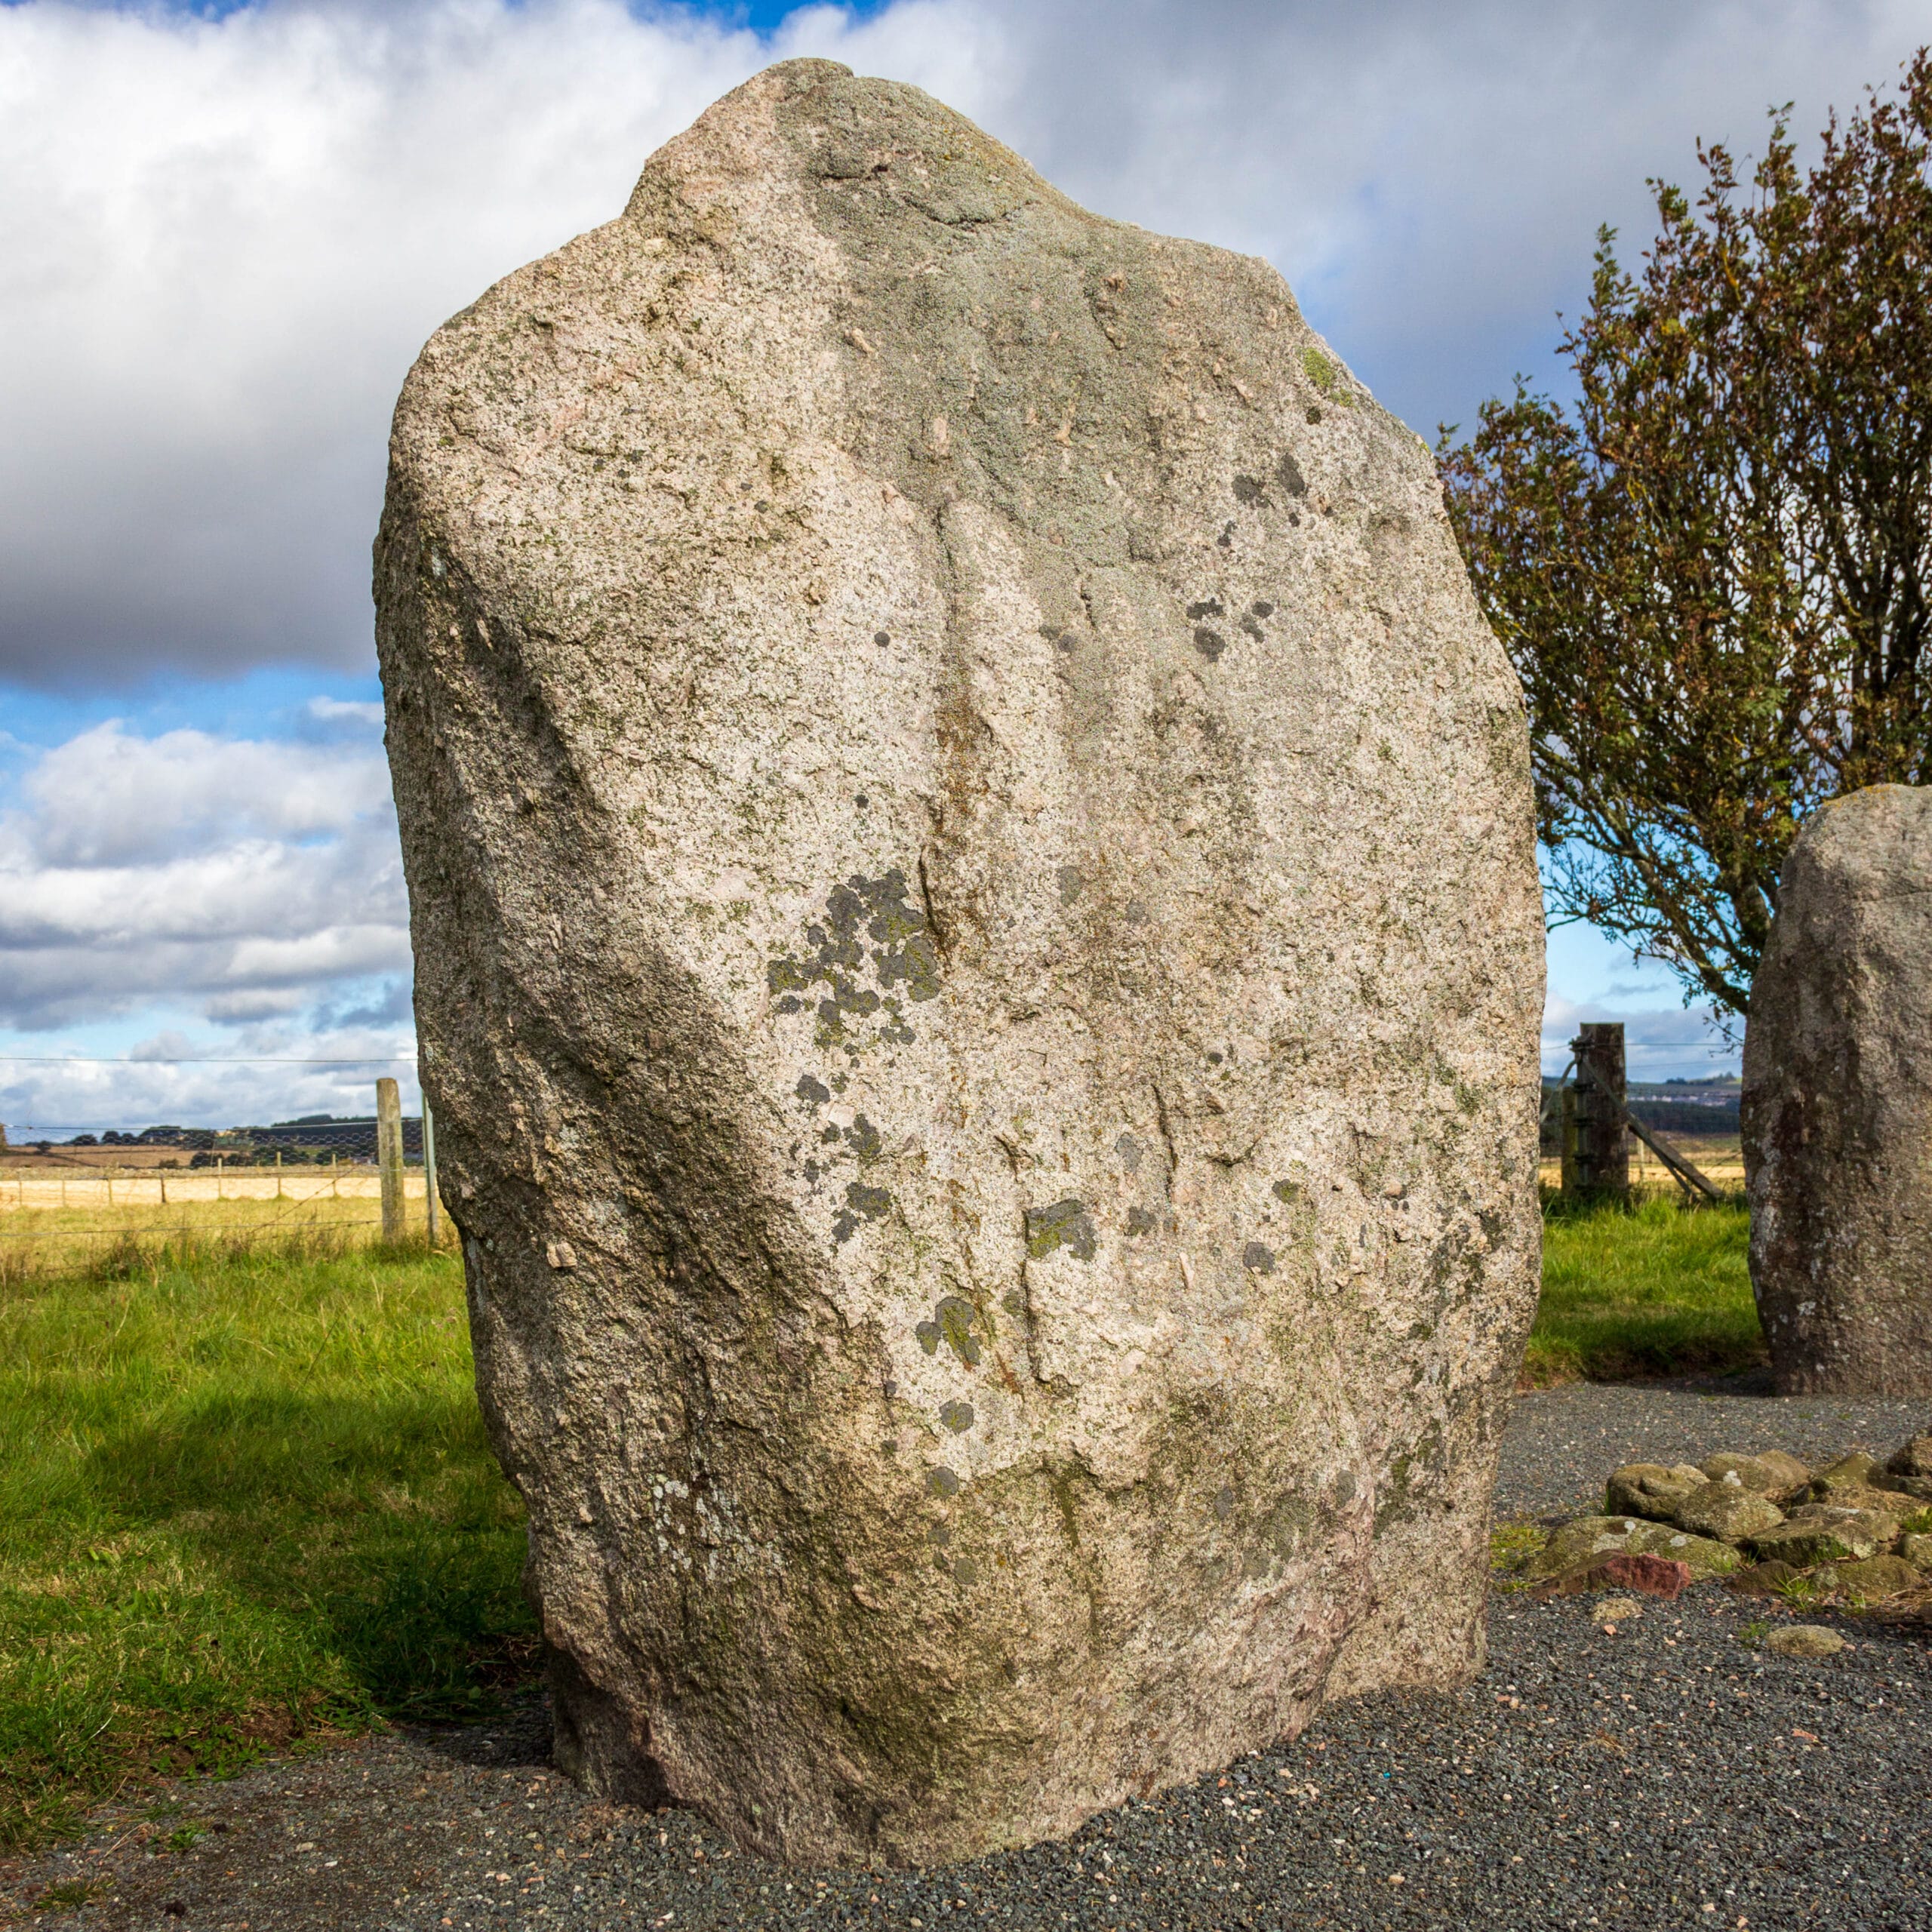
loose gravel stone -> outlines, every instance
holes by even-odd
[[[1455,1695],[1379,1697],[1331,1707],[1294,1746],[1241,1758],[1220,1774],[1102,1814],[1072,1839],[931,1874],[783,1870],[739,1854],[689,1814],[621,1811],[596,1804],[547,1769],[547,1721],[534,1697],[494,1727],[400,1730],[338,1750],[260,1767],[228,1783],[177,1786],[168,1815],[115,1814],[89,1838],[0,1875],[0,1916],[60,1885],[106,1887],[74,1924],[82,1930],[180,1924],[240,1932],[483,1932],[483,1928],[887,1927],[949,1932],[980,1925],[1041,1932],[1181,1932],[1181,1928],[1538,1928],[1623,1924],[1932,1932],[1924,1820],[1932,1813],[1932,1662],[1924,1626],[1844,1619],[1819,1625],[1851,1644],[1822,1660],[1778,1654],[1792,1623],[1782,1607],[1703,1583],[1607,1632],[1603,1598],[1494,1599],[1489,1669]],[[1683,1447],[1640,1408],[1577,1391],[1577,1420],[1560,1419],[1564,1391],[1524,1406],[1532,1441],[1583,1441],[1601,1424],[1620,1438],[1589,1447],[1596,1470],[1644,1455],[1674,1462]],[[1549,1494],[1512,1441],[1505,1459],[1517,1493]]]

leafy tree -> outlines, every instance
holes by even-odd
[[[1677,970],[1690,997],[1741,1014],[1768,931],[1784,852],[1801,820],[1838,792],[1879,782],[1926,783],[1928,771],[1927,567],[1932,539],[1932,51],[1919,51],[1897,92],[1824,133],[1817,165],[1801,173],[1783,113],[1746,190],[1724,148],[1699,146],[1706,183],[1694,206],[1678,188],[1654,181],[1660,231],[1636,275],[1619,266],[1611,229],[1600,231],[1589,311],[1560,344],[1579,392],[1570,410],[1518,379],[1513,398],[1484,404],[1475,435],[1458,447],[1446,429],[1440,451],[1450,509],[1481,602],[1522,677],[1532,732],[1540,820],[1557,918],[1588,920]]]

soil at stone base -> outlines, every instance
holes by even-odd
[[[1239,1760],[1223,1774],[1097,1817],[1073,1839],[932,1875],[783,1872],[743,1856],[690,1815],[614,1811],[589,1803],[546,1767],[546,1719],[534,1697],[491,1727],[398,1731],[328,1753],[261,1767],[230,1783],[177,1787],[179,1812],[155,1822],[104,1817],[94,1836],[6,1872],[0,1897],[50,1927],[63,1915],[29,1909],[53,1886],[103,1887],[70,1925],[273,1928],[732,1927],[740,1924],[1078,1927],[1538,1926],[1634,1923],[1932,1932],[1923,1824],[1932,1801],[1932,1635],[1924,1622],[1805,1614],[1845,1631],[1853,1647],[1817,1663],[1770,1655],[1760,1641],[1788,1612],[1703,1585],[1607,1633],[1590,1599],[1496,1598],[1489,1670],[1463,1694],[1336,1706],[1296,1745]],[[1926,1423],[1915,1405],[1761,1399],[1709,1390],[1595,1386],[1550,1391],[1518,1403],[1498,1495],[1499,1516],[1577,1509],[1617,1463],[1779,1447],[1819,1459],[1859,1442],[1881,1449]],[[187,1823],[211,1828],[186,1851],[163,1847]]]

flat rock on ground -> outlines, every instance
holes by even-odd
[[[1763,1639],[1797,1619],[1701,1585],[1606,1634],[1592,1599],[1496,1598],[1489,1670],[1468,1690],[1334,1705],[1294,1746],[1239,1759],[1224,1774],[1100,1815],[1074,1838],[930,1875],[786,1872],[739,1853],[690,1814],[614,1810],[587,1799],[546,1767],[545,1713],[533,1696],[499,1724],[457,1730],[408,1730],[173,1792],[174,1813],[106,1818],[94,1837],[5,1873],[0,1897],[20,1909],[53,1885],[112,1881],[74,1924],[376,1931],[376,1928],[808,1926],[1110,1927],[1692,1925],[1906,1932],[1932,1926],[1922,1826],[1932,1801],[1932,1661],[1923,1629],[1829,1617],[1852,1647],[1820,1661],[1777,1656]],[[1897,1406],[1766,1401],[1680,1389],[1575,1388],[1521,1401],[1504,1456],[1504,1503],[1518,1509],[1568,1506],[1616,1463],[1774,1443],[1819,1459],[1860,1436],[1880,1444],[1904,1435]],[[164,1850],[168,1835],[194,1821],[217,1827],[183,1853]]]

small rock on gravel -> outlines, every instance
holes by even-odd
[[[1882,1554],[1859,1561],[1826,1566],[1816,1574],[1820,1589],[1865,1602],[1877,1601],[1922,1588],[1927,1580],[1916,1566],[1900,1556]]]
[[[1687,1564],[1651,1555],[1614,1555],[1603,1561],[1575,1568],[1551,1578],[1537,1586],[1532,1593],[1539,1601],[1557,1596],[1633,1589],[1648,1595],[1674,1600],[1694,1579]]]
[[[1807,1574],[1798,1566],[1778,1559],[1749,1565],[1736,1572],[1726,1580],[1727,1587],[1737,1594],[1772,1597],[1780,1595],[1787,1584]]]
[[[1897,1538],[1900,1527],[1896,1520],[1880,1512],[1820,1504],[1809,1504],[1794,1511],[1788,1520],[1749,1537],[1749,1548],[1761,1561],[1781,1560],[1802,1566],[1869,1558]]]
[[[1755,1455],[1721,1453],[1708,1458],[1700,1465],[1702,1472],[1713,1483],[1736,1482],[1737,1485],[1762,1496],[1775,1498],[1787,1495],[1811,1479],[1809,1469],[1795,1458],[1775,1451]]]
[[[1559,1575],[1603,1558],[1621,1555],[1655,1555],[1683,1564],[1697,1577],[1719,1576],[1740,1566],[1738,1552],[1721,1543],[1690,1535],[1669,1525],[1632,1517],[1583,1516],[1560,1526],[1525,1567],[1524,1574],[1531,1580]]]
[[[1632,1515],[1660,1521],[1675,1521],[1677,1512],[1694,1491],[1710,1487],[1710,1481],[1700,1469],[1682,1466],[1669,1469],[1656,1464],[1638,1463],[1622,1466],[1611,1473],[1605,1487],[1605,1512],[1614,1515]]]
[[[1773,1528],[1783,1520],[1782,1512],[1764,1497],[1721,1481],[1706,1481],[1700,1491],[1686,1498],[1678,1506],[1673,1518],[1679,1527],[1697,1535],[1734,1543]]]
[[[1777,1654],[1795,1658],[1820,1659],[1832,1657],[1848,1647],[1847,1640],[1835,1630],[1818,1625],[1794,1625],[1770,1632],[1765,1640],[1766,1647]]]

